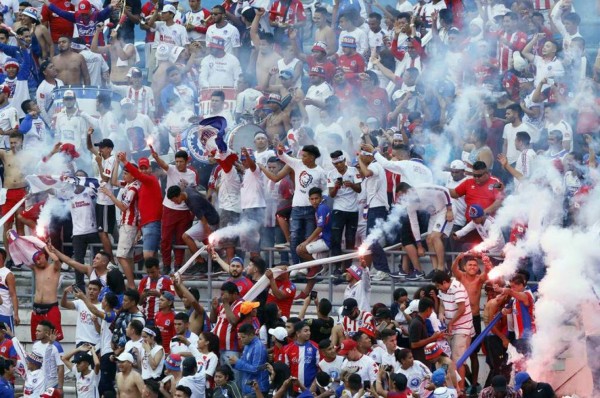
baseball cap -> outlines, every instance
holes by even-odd
[[[73,158],[77,158],[81,155],[77,152],[74,145],[70,143],[64,143],[66,144],[62,144],[60,148],[60,152],[62,152],[72,157]]]
[[[101,148],[107,147],[112,148],[114,148],[114,144],[113,141],[107,138],[106,138],[101,141],[94,144],[94,146]]]
[[[191,370],[193,370],[197,365],[196,359],[193,357],[186,357],[182,362],[182,371]]]
[[[523,384],[529,380],[530,380],[530,375],[526,372],[518,372],[515,376],[515,383],[514,388],[516,391],[520,390]]]
[[[38,11],[33,7],[28,7],[23,10],[22,15],[28,16],[29,17],[37,21],[39,20]]]
[[[281,70],[279,73],[279,75],[280,79],[287,80],[292,79],[293,77],[293,73],[291,70],[285,69],[287,70]]]
[[[325,77],[326,76],[324,68],[319,66],[314,66],[310,69],[309,74],[310,75]]]
[[[362,279],[363,271],[362,267],[361,267],[357,265],[352,265],[352,266],[348,268],[346,272],[351,275],[354,279],[359,280],[361,280]]]
[[[372,327],[373,326],[367,325],[359,328],[359,332],[361,332],[374,339],[376,338],[376,334]]]
[[[131,67],[126,75],[126,77],[132,77],[135,75],[142,77],[142,72],[139,68],[135,67]]]
[[[87,0],[81,0],[78,5],[78,12],[85,14],[87,14],[91,13],[92,8],[91,3]]]
[[[20,66],[17,60],[13,58],[9,58],[5,61],[4,66],[5,69],[9,67],[15,67],[19,69],[20,67]]]
[[[72,361],[74,363],[86,362],[91,365],[94,363],[92,355],[86,352],[78,352],[74,357]]]
[[[410,91],[405,89],[404,89],[400,89],[395,91],[394,92],[392,95],[392,101],[395,101],[401,98],[407,93]]]
[[[341,46],[344,47],[355,48],[357,47],[355,38],[351,36],[346,36],[342,38],[341,42]]]
[[[164,362],[167,369],[173,371],[180,371],[181,369],[182,357],[178,354],[170,354],[165,360]]]
[[[469,211],[469,215],[471,218],[471,219],[480,217],[484,216],[484,211],[482,207],[478,204],[474,204],[470,206]]]
[[[225,49],[225,42],[224,38],[216,36],[213,36],[208,43],[208,47],[211,48]]]
[[[120,103],[121,107],[130,106],[134,106],[134,105],[133,101],[129,98],[126,97],[126,98],[121,99]]]
[[[172,302],[174,302],[175,298],[173,294],[170,292],[166,291],[162,293],[162,296],[166,298],[168,300]]]
[[[466,168],[466,167],[465,163],[461,160],[455,160],[451,162],[450,166],[450,170],[465,170]]]
[[[166,43],[162,43],[157,46],[156,51],[156,60],[160,61],[164,61],[169,59],[170,57],[170,53],[171,49]]]
[[[32,352],[33,353],[26,353],[26,360],[38,366],[42,366],[43,358],[43,357],[37,354]]]
[[[436,387],[442,387],[445,382],[446,377],[446,373],[444,369],[440,368],[433,372],[432,375],[431,379],[433,383]]]
[[[452,393],[448,387],[442,386],[444,387],[439,387],[435,389],[433,393],[430,397],[435,398],[453,398],[455,397],[454,393]]]
[[[268,97],[266,102],[269,103],[273,103],[281,105],[281,95],[273,93],[270,93]]]
[[[140,168],[144,167],[149,168],[150,166],[150,162],[148,158],[144,157],[143,157],[138,160],[138,167]]]
[[[376,318],[374,319],[379,319],[392,318],[392,314],[389,308],[385,307],[383,307],[378,309],[374,317]]]
[[[425,351],[426,359],[429,361],[436,358],[440,356],[443,352],[441,348],[437,342],[433,342],[426,345],[424,351]]]
[[[492,378],[491,382],[491,386],[492,386],[495,392],[506,392],[507,390],[507,382],[506,378],[502,375],[497,375]],[[515,386],[516,388],[516,383]]]
[[[245,301],[241,304],[240,309],[240,313],[244,315],[250,314],[251,313],[253,309],[260,307],[260,303],[258,302]]]
[[[178,13],[177,12],[176,8],[173,5],[169,4],[165,4],[162,9],[161,12],[163,13],[170,12],[174,14]]]
[[[47,388],[41,395],[40,393],[40,398],[59,398],[62,396],[59,390],[54,388]]]
[[[348,354],[348,352],[354,349],[358,346],[357,342],[351,339],[345,339],[341,344],[339,349],[338,354],[343,356]]]
[[[351,314],[354,309],[358,307],[358,304],[355,298],[348,298],[344,300],[343,305],[342,316],[347,316]]]
[[[127,352],[123,352],[116,358],[118,362],[126,362],[135,363],[134,359],[131,353]]]
[[[278,341],[285,342],[288,336],[287,330],[283,327],[275,327],[277,328],[272,328],[268,330],[268,333],[277,339]]]
[[[326,43],[322,41],[318,41],[314,43],[311,50],[314,51],[321,51],[326,53],[327,51],[327,47],[328,47]]]
[[[76,95],[74,91],[72,90],[66,90],[63,94],[63,99],[70,98],[76,98]]]
[[[415,312],[418,312],[419,300],[412,300],[409,304],[409,305],[404,312],[409,315]]]

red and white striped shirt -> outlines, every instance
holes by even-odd
[[[119,200],[126,206],[127,206],[127,210],[121,213],[121,218],[120,225],[139,226],[138,196],[138,192],[141,185],[138,181],[133,181],[125,186],[120,196]]]
[[[346,316],[343,317],[341,323],[344,330],[344,335],[347,337],[351,337],[362,328],[368,328],[375,331],[375,326],[373,316],[370,312],[361,311],[358,317],[354,320]]]
[[[162,275],[157,280],[153,280],[146,276],[141,280],[138,289],[140,296],[144,291],[145,289],[158,290],[161,294],[164,292],[168,292],[175,294],[174,288],[172,282],[168,276]],[[155,315],[159,310],[159,297],[149,296],[146,301],[146,302],[142,307],[142,311],[147,321],[148,320],[155,320]]]
[[[240,349],[237,336],[237,327],[231,324],[227,318],[223,305],[221,303],[217,310],[218,314],[217,321],[212,331],[215,334],[219,337],[220,347],[220,351],[239,351]],[[231,304],[231,310],[236,317],[240,317],[241,304],[243,303],[243,299],[238,299]]]
[[[127,90],[127,98],[131,99],[134,104],[136,105],[138,112],[149,116],[154,112],[155,108],[155,103],[154,96],[153,92],[151,88],[147,86],[142,86],[138,91],[131,86]]]
[[[509,68],[509,61],[512,57],[514,51],[522,51],[527,43],[527,34],[523,32],[518,31],[511,34],[503,31],[499,32],[500,38],[504,38],[508,43],[508,45],[504,44],[500,39],[498,42],[498,47],[497,51],[499,66],[499,73],[502,74],[506,72]]]
[[[534,0],[533,2],[533,6],[534,10],[538,11],[543,10],[551,10],[555,2],[556,1],[550,0]]]
[[[454,278],[452,278],[449,288],[445,293],[440,290],[439,297],[442,301],[444,305],[444,315],[447,322],[454,319],[458,309],[458,303],[464,303],[465,309],[464,313],[457,319],[453,323],[451,331],[452,335],[466,335],[473,336],[475,332],[471,307],[469,298],[466,290],[463,284]]]

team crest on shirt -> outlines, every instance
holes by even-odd
[[[3,353],[6,351],[6,347],[2,347],[0,351]]]
[[[299,177],[299,181],[301,186],[304,188],[308,187],[309,185],[313,180],[313,176],[307,172],[303,170]]]
[[[166,326],[169,326],[170,324],[170,320],[166,320],[165,323]]]
[[[351,62],[351,66],[355,66],[356,65],[356,61],[352,60]]]
[[[491,192],[494,188],[494,185],[496,184],[489,184],[488,188]]]
[[[418,378],[411,378],[408,384],[412,390],[417,390],[420,384],[420,379]]]
[[[378,106],[381,105],[381,100],[379,99],[375,99],[374,101],[374,105]]]

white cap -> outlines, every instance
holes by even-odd
[[[498,16],[503,16],[510,11],[504,4],[497,4],[493,6],[492,11],[493,18],[500,17]]]
[[[401,98],[410,91],[403,89],[398,89],[400,90],[396,90],[392,95],[392,101],[396,101],[396,100]]]
[[[137,73],[141,74],[142,72],[139,68],[135,67],[131,67],[126,75],[126,77],[132,77],[133,73]]]
[[[451,162],[450,167],[451,170],[466,170],[466,166],[464,162],[461,160],[455,160]]]
[[[165,4],[162,9],[161,12],[163,13],[168,12],[172,12],[170,13],[176,14],[177,12],[177,10],[173,5],[169,4]]]
[[[133,101],[130,98],[126,97],[122,99],[121,98],[120,105],[123,106],[130,105],[134,105]]]
[[[63,98],[67,97],[71,97],[76,98],[76,95],[74,91],[72,90],[65,90],[63,94]]]
[[[157,46],[155,55],[156,59],[160,61],[164,61],[169,60],[171,52],[170,53],[170,48],[166,43],[162,43]]]
[[[268,333],[276,338],[277,340],[282,341],[286,341],[286,340],[288,336],[287,330],[283,327],[279,327],[273,328],[268,330]]]
[[[124,362],[128,361],[133,364],[135,363],[132,354],[128,352],[123,352],[115,359],[120,362]]]
[[[415,312],[418,312],[419,300],[412,300],[406,310],[404,311],[406,315],[407,314],[410,315]]]

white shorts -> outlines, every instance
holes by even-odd
[[[448,222],[446,219],[446,210],[430,215],[427,233],[428,234],[432,232],[439,232],[448,237],[451,235],[452,230],[453,226],[453,222]]]
[[[310,243],[306,246],[306,249],[309,254],[316,254],[326,252],[328,252],[330,249],[323,239],[319,239]]]
[[[119,237],[116,255],[118,258],[122,258],[131,259],[134,255],[134,251],[135,239],[137,235],[138,230],[138,226],[124,225],[119,226]]]
[[[208,235],[205,230],[204,225],[199,221],[195,222],[189,229],[184,232],[191,238],[196,241],[201,242],[208,237]],[[218,228],[218,226],[212,226],[208,225],[212,231],[216,231]]]

